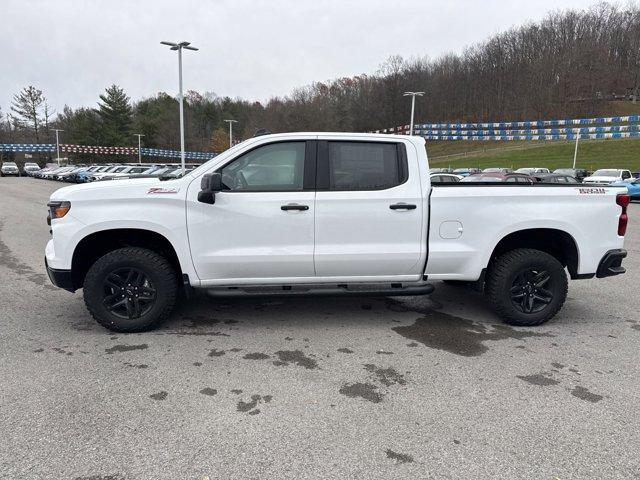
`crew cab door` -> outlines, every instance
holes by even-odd
[[[195,269],[203,285],[262,283],[279,283],[288,278],[313,277],[314,220],[315,142],[302,140],[263,144],[230,160],[216,170],[222,174],[223,191],[216,193],[214,205],[196,201],[199,186],[194,181],[190,186],[187,205],[189,240]]]
[[[380,140],[362,141],[350,141],[335,137],[320,135],[318,139],[318,161],[314,263],[317,277],[357,277],[364,281],[395,279],[419,280],[426,258],[426,203],[423,199],[420,170],[415,149],[412,143]],[[429,185],[425,179],[425,189]]]

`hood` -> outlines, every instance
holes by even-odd
[[[67,186],[54,191],[50,198],[51,201],[63,201],[84,200],[101,199],[107,197],[115,199],[121,197],[126,198],[132,196],[138,196],[148,194],[156,194],[184,192],[192,179],[189,175],[179,179],[162,181],[157,178],[137,178],[117,180],[109,180],[85,184]]]

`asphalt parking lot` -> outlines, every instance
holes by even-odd
[[[572,282],[564,310],[550,323],[530,330],[502,325],[476,293],[438,283],[433,296],[404,299],[358,298],[215,300],[202,295],[179,308],[174,317],[159,330],[142,334],[113,334],[94,323],[84,308],[81,292],[71,294],[50,286],[43,267],[43,250],[50,236],[45,221],[47,196],[62,184],[25,178],[1,178],[0,183],[0,448],[0,478],[113,480],[134,479],[273,478],[632,478],[640,476],[640,420],[637,411],[640,400],[640,203],[631,205],[627,245],[626,275],[608,279]]]

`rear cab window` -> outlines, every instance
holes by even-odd
[[[404,144],[381,142],[339,141],[328,141],[326,145],[326,156],[328,171],[328,189],[332,191],[360,191],[383,190],[395,187],[407,181],[408,177],[408,168]]]

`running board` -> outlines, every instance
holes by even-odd
[[[380,288],[373,288],[360,285],[356,286],[340,285],[336,287],[305,287],[288,286],[270,287],[241,287],[207,288],[207,294],[216,297],[293,297],[316,296],[408,296],[427,295],[432,293],[435,288],[431,283],[418,286],[396,286]]]

